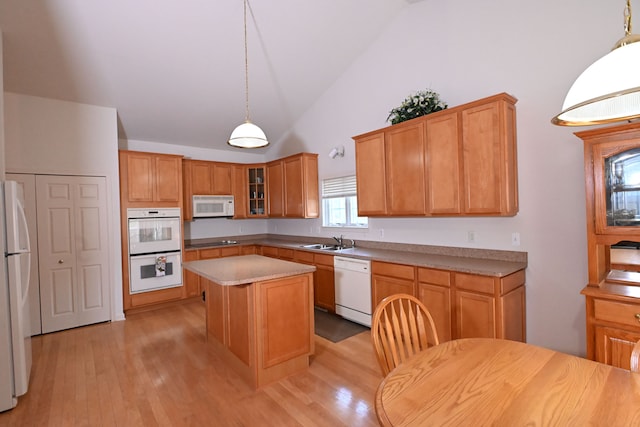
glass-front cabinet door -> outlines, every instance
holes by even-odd
[[[640,144],[636,142],[623,142],[607,143],[594,146],[594,156],[595,222],[596,234],[640,234]]]

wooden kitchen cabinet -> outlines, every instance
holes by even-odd
[[[500,338],[526,342],[525,271],[521,270],[503,277],[487,276],[392,263],[373,261],[371,265],[372,269],[372,303],[374,309],[382,299],[392,294],[403,293],[415,296],[424,303],[434,319],[440,342],[453,339],[477,337]]]
[[[121,202],[128,207],[180,207],[182,202],[182,156],[121,150],[119,154]]]
[[[435,215],[456,215],[462,213],[461,186],[461,146],[459,126],[459,113],[455,111],[440,114],[434,117],[429,117],[425,120],[426,132],[425,164],[426,212]]]
[[[406,126],[389,129],[385,134],[385,148],[387,200],[388,214],[393,216],[400,215],[425,215],[425,168],[424,161],[425,141],[424,122],[412,122]]]
[[[229,195],[233,194],[233,189],[234,165],[230,163],[185,159],[183,160],[184,190],[184,220],[192,220],[192,199],[193,195]]]
[[[374,311],[376,306],[386,297],[394,294],[403,293],[416,296],[416,266],[375,261],[371,261],[372,299],[372,308]]]
[[[247,183],[248,187],[244,190],[248,192],[248,217],[266,217],[268,212],[268,196],[266,179],[267,171],[265,165],[259,164],[261,165],[251,165],[247,166],[246,173]]]
[[[287,157],[282,160],[283,167],[284,201],[284,216],[296,218],[317,218],[319,215],[319,194],[318,165],[317,154],[305,153],[302,153]]]
[[[418,271],[417,298],[424,303],[433,318],[440,342],[448,341],[452,339],[451,304],[451,279],[452,273],[448,271],[419,267]]]
[[[359,216],[382,216],[387,215],[386,174],[384,155],[384,132],[378,132],[361,137],[355,137],[356,163],[357,197],[358,213]]]
[[[461,110],[463,178],[462,190],[464,213],[470,215],[515,215],[518,210],[517,177],[515,100],[507,95],[484,102],[475,103]]]
[[[183,269],[183,280],[185,295],[186,298],[194,297],[200,295],[201,291],[199,276],[189,270]],[[199,259],[199,255],[197,250],[183,251],[183,261],[187,262],[190,261],[194,261]]]
[[[302,218],[317,218],[319,214],[319,186],[318,177],[317,154],[301,153],[268,163],[267,165],[268,217],[273,218],[279,217]]]
[[[267,176],[268,208],[268,216],[271,218],[284,217],[284,169],[282,160],[277,160],[266,164]]]
[[[233,167],[232,185],[233,189],[232,193],[234,197],[234,214],[233,219],[244,219],[249,217],[249,210],[248,208],[250,197],[248,193],[247,169],[246,165],[236,164]]]
[[[640,123],[631,123],[575,133],[584,143],[588,270],[588,283],[581,293],[585,296],[586,310],[586,352],[589,359],[627,369],[632,347],[640,337],[640,274],[635,267],[628,268],[612,262],[612,247],[622,241],[640,242],[640,183],[637,179],[640,162]],[[637,251],[633,248],[616,249],[616,252]]]
[[[455,339],[476,337],[509,339],[519,341],[526,341],[525,292],[524,288],[525,278],[524,269],[504,277],[497,277],[460,273],[453,273],[454,289],[454,305]]]
[[[359,216],[513,216],[518,212],[515,99],[504,93],[434,113],[354,137],[356,149],[356,171]]]
[[[314,254],[314,264],[316,267],[316,271],[314,277],[314,302],[316,306],[326,309],[330,312],[335,313],[335,285],[333,261],[333,255],[318,254]]]

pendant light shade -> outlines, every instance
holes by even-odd
[[[632,119],[640,117],[640,49],[639,36],[631,34],[631,15],[630,0],[627,0],[627,5],[625,9],[625,35],[616,45],[612,51],[588,67],[577,79],[569,90],[562,107],[563,111],[551,120],[553,124],[564,126],[579,126],[601,124]]]
[[[248,72],[248,60],[247,37],[247,6],[248,0],[244,0],[244,44],[245,66],[245,122],[236,127],[233,131],[227,143],[232,146],[240,148],[260,148],[268,145],[269,143],[264,132],[256,125],[252,123],[249,118],[249,95]]]
[[[228,143],[233,146],[244,148],[259,148],[268,145],[268,142],[265,134],[258,126],[248,121],[235,128],[230,137]]]

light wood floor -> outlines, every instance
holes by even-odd
[[[293,376],[254,392],[212,353],[205,342],[204,307],[200,301],[182,305],[129,316],[126,321],[95,325],[36,337],[32,340],[34,360],[29,392],[19,399],[18,407],[0,414],[0,426],[287,426],[378,426],[372,401],[381,376],[367,331],[336,344],[316,336],[316,349],[308,372]]]

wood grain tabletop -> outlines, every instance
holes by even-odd
[[[575,356],[520,342],[494,339],[463,339],[446,342],[428,349],[393,370],[380,384],[376,394],[375,407],[380,423],[387,426],[482,426],[486,425],[499,426],[640,426],[640,375]]]

